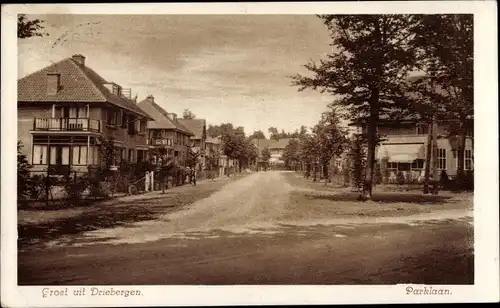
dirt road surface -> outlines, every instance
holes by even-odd
[[[159,216],[154,219],[113,228],[101,229],[48,241],[43,251],[27,250],[19,253],[19,285],[58,284],[81,285],[117,284],[122,285],[151,284],[384,284],[405,283],[454,284],[473,283],[472,207],[457,206],[448,201],[449,206],[435,206],[418,202],[406,208],[375,203],[360,206],[374,206],[364,211],[356,202],[335,201],[339,193],[334,190],[313,189],[300,185],[301,180],[295,173],[277,172],[257,172],[230,183],[211,195],[179,210]],[[355,213],[371,211],[383,214],[370,216]],[[382,215],[393,210],[401,215]]]

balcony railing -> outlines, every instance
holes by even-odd
[[[87,118],[35,118],[34,123],[34,130],[43,131],[83,131],[102,132],[101,121]]]
[[[172,146],[172,140],[170,139],[155,138],[151,138],[149,139],[148,140],[148,145],[152,145],[159,146],[161,145],[166,146]]]

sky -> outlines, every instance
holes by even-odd
[[[292,86],[290,77],[298,73],[307,74],[304,64],[324,57],[331,50],[328,31],[319,18],[312,15],[79,15],[31,15],[27,17],[44,19],[45,30],[49,36],[24,39],[18,41],[18,72],[19,78],[75,54],[83,54],[86,58],[86,64],[107,80],[132,89],[132,96],[138,95],[139,101],[150,95],[154,96],[156,102],[168,111],[182,115],[184,109],[189,109],[199,118],[205,118],[208,124],[232,123],[236,126],[243,126],[247,134],[260,129],[267,135],[269,126],[293,132],[302,125],[313,126],[332,100],[331,96],[310,90],[299,92],[297,87]]]

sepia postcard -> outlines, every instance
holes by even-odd
[[[359,2],[108,4],[58,4],[2,5],[2,78],[1,302],[4,307],[181,306],[499,302],[497,19],[494,1]]]

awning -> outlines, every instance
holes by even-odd
[[[411,163],[417,159],[425,159],[424,144],[381,144],[377,149],[377,153],[376,157],[379,161],[385,157],[387,157],[390,162],[394,162]]]

